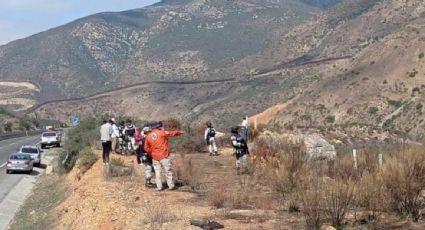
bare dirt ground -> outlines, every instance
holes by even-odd
[[[190,225],[190,219],[197,219],[214,220],[224,225],[226,229],[276,229],[277,220],[276,213],[272,210],[275,202],[271,201],[272,197],[270,192],[265,192],[256,199],[245,200],[234,197],[230,205],[228,201],[222,203],[223,208],[212,207],[212,200],[220,200],[223,194],[230,194],[244,198],[247,192],[252,193],[263,190],[262,186],[250,184],[250,175],[237,176],[234,167],[234,160],[230,149],[226,149],[218,157],[211,157],[206,154],[174,155],[174,162],[175,174],[182,174],[182,167],[190,167],[190,173],[194,176],[190,182],[194,188],[184,186],[175,191],[166,191],[159,192],[153,189],[144,188],[143,166],[135,165],[135,156],[127,156],[113,155],[113,157],[125,159],[127,165],[134,165],[134,176],[105,179],[103,165],[99,159],[83,176],[78,175],[78,170],[74,169],[66,178],[64,182],[70,185],[70,195],[59,205],[53,209],[57,219],[54,229],[201,229]],[[297,224],[303,225],[303,221],[293,220]],[[289,227],[280,229],[294,229]]]

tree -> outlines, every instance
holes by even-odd
[[[28,131],[31,127],[30,123],[27,121],[23,119],[19,121],[19,129],[23,131]]]
[[[11,132],[12,130],[13,124],[10,122],[6,122],[4,125],[4,130],[7,132]]]

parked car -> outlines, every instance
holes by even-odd
[[[47,132],[43,132],[41,136],[41,142],[40,142],[42,150],[48,146],[53,146],[60,147],[61,143],[61,135],[57,132],[53,131],[49,131]]]
[[[9,158],[6,165],[6,173],[8,174],[12,172],[25,172],[29,174],[33,171],[33,160],[32,162],[31,157],[29,154],[15,153],[9,157]]]
[[[29,154],[30,155],[34,165],[36,166],[40,166],[41,162],[41,154],[42,152],[37,146],[33,145],[25,145],[20,148],[19,153],[25,154]]]

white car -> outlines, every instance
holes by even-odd
[[[48,132],[43,132],[41,136],[41,140],[40,144],[42,149],[43,149],[48,146],[53,146],[60,147],[61,143],[61,136],[58,132],[52,131],[46,131]]]
[[[25,145],[20,148],[19,153],[25,154],[29,154],[30,155],[33,162],[35,166],[40,166],[41,162],[41,154],[42,152],[37,146],[33,145]]]

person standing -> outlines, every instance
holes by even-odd
[[[152,158],[144,149],[144,145],[146,138],[146,137],[151,130],[150,126],[145,126],[142,131],[141,134],[141,140],[139,143],[140,154],[141,156],[141,160],[144,166],[144,170],[146,182],[145,183],[145,187],[150,188],[154,187],[154,185],[151,181],[153,174],[153,163]]]
[[[120,135],[118,127],[117,127],[115,118],[112,118],[111,121],[112,130],[111,141],[111,150],[115,152],[116,154],[117,144],[117,140],[119,139]]]
[[[155,170],[157,190],[160,191],[163,189],[161,177],[161,172],[163,168],[166,178],[169,191],[175,189],[175,185],[173,179],[172,166],[171,159],[169,155],[168,137],[174,137],[179,136],[184,133],[180,131],[165,131],[163,128],[162,123],[158,122],[152,126],[152,131],[147,135],[144,148],[147,153],[152,157],[153,161],[154,170]]]
[[[243,120],[241,126],[241,135],[243,139],[244,139],[247,144],[248,142],[248,116],[245,116],[244,118],[243,116]]]
[[[134,138],[134,134],[136,130],[136,126],[133,124],[131,120],[127,120],[127,123],[124,129],[125,139],[126,145],[126,149],[130,152],[135,150],[136,148],[136,143]]]
[[[211,156],[216,155],[217,157],[218,153],[216,142],[215,139],[216,131],[211,122],[207,122],[207,127],[205,131],[204,138],[206,140],[208,147],[210,157]]]
[[[248,146],[244,138],[240,135],[238,131],[238,127],[232,127],[231,130],[231,141],[232,145],[234,148],[234,154],[236,158],[236,164],[237,174],[239,175],[247,169],[248,157],[249,153]]]
[[[105,165],[109,163],[109,155],[111,151],[111,137],[113,130],[112,132],[112,127],[111,125],[112,121],[103,120],[103,124],[100,128],[100,133],[103,151],[102,158],[103,158],[103,162]]]
[[[142,133],[140,129],[141,128],[136,128],[136,129],[133,136],[134,139],[136,144],[136,156],[137,164],[142,165],[142,161],[141,159],[142,155],[141,154],[143,150],[141,148],[142,137]]]

